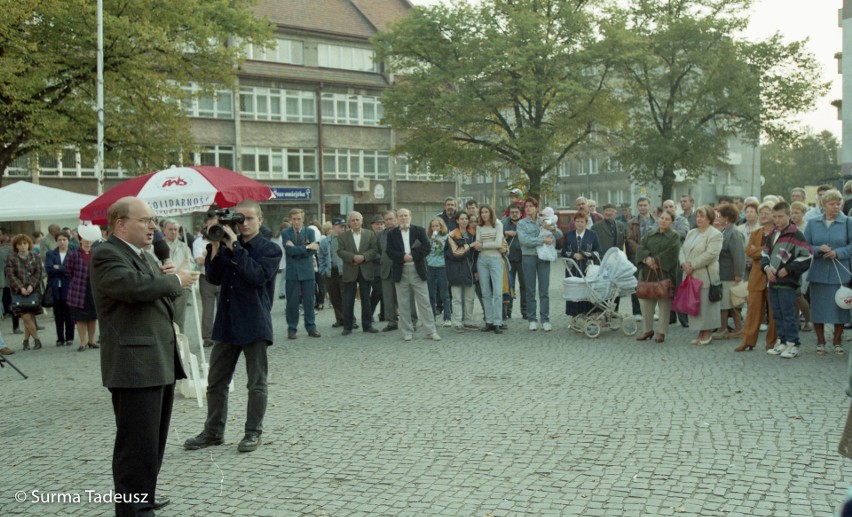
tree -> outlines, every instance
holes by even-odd
[[[835,136],[827,130],[815,135],[810,132],[793,145],[786,145],[770,142],[761,146],[761,173],[767,179],[762,189],[765,193],[780,194],[789,200],[789,193],[793,188],[826,183],[834,185],[839,178],[837,158],[839,144]]]
[[[752,0],[634,0],[626,7],[615,10],[605,36],[623,49],[619,69],[624,95],[630,106],[628,123],[613,132],[617,145],[617,158],[636,182],[662,184],[663,199],[670,198],[676,170],[683,169],[688,179],[695,180],[710,171],[712,166],[726,163],[729,138],[735,137],[756,142],[761,134],[776,141],[788,141],[798,135],[793,121],[796,114],[809,110],[829,85],[820,79],[819,66],[802,42],[784,43],[778,34],[764,41],[750,42],[736,36],[748,23],[747,15]]]
[[[126,0],[104,3],[105,146],[112,154],[121,154],[123,165],[163,164],[171,152],[193,148],[188,118],[178,104],[188,94],[180,87],[194,81],[208,94],[216,84],[219,88],[232,84],[242,51],[233,41],[265,43],[272,34],[268,23],[256,18],[249,10],[252,0]],[[95,145],[97,117],[95,109],[97,43],[96,2],[89,0],[0,0],[3,12],[0,22],[0,172],[20,157],[34,152],[49,151],[68,145],[83,147]]]
[[[394,152],[407,155],[411,166],[447,174],[456,171],[481,172],[489,166],[523,170],[528,182],[527,192],[538,196],[545,178],[574,147],[588,139],[599,127],[614,123],[619,115],[607,84],[614,54],[598,37],[595,14],[596,0],[489,0],[474,4],[457,3],[451,6],[415,7],[388,31],[375,36],[378,56],[397,74],[395,86],[383,95],[384,121],[403,133],[403,142]]]

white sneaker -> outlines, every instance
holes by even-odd
[[[546,322],[542,323],[542,329],[547,332],[549,332],[553,330],[552,326],[550,322]]]
[[[772,355],[780,355],[785,351],[787,347],[787,343],[776,343],[774,347],[766,352],[769,354]]]
[[[532,331],[537,331],[538,329],[538,327],[537,322],[533,321],[532,320],[529,324],[529,330]]]
[[[443,323],[443,327],[448,328],[452,326],[452,322],[449,320],[445,320]]]
[[[411,334],[406,334],[403,336],[403,340],[406,341],[412,341],[413,337]]]
[[[634,315],[633,318],[636,321],[642,321],[643,319],[642,315]]]
[[[426,334],[426,339],[429,339],[433,341],[441,341],[441,337],[436,333],[431,333],[427,335]]]
[[[825,345],[823,344],[818,344],[816,348],[816,351],[817,355],[824,355],[825,353]]]
[[[839,345],[834,345],[834,350],[836,355],[840,355],[841,356],[845,354],[845,351],[842,346],[842,345],[837,344]]]
[[[780,356],[783,358],[795,358],[799,353],[799,347],[792,343],[788,343],[786,349]]]
[[[768,330],[768,325],[766,324],[762,324],[759,326],[759,330],[762,332],[764,332]]]

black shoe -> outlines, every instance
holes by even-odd
[[[495,325],[488,323],[485,326],[480,329],[483,333],[484,332],[494,331],[495,327]]]
[[[343,326],[344,324],[341,322],[335,322],[332,326],[332,328],[339,328]]]
[[[296,339],[296,332],[288,332],[288,339],[292,339],[290,340]]]
[[[360,328],[358,324],[357,323],[353,323],[353,330],[356,330]]]
[[[353,332],[350,330],[344,330],[341,335],[345,336],[348,335],[349,335]]]
[[[364,330],[365,333],[370,333],[372,334],[379,333],[379,330],[371,326],[372,327],[366,327]]]
[[[212,446],[217,446],[223,444],[224,441],[222,437],[212,437],[203,431],[196,436],[188,439],[184,442],[184,448],[187,450],[196,450]]]
[[[316,338],[320,338],[321,336],[321,334],[317,331],[310,331],[309,333],[308,331],[308,336],[311,337]]]
[[[155,500],[153,504],[153,508],[154,510],[158,510],[164,507],[170,503],[170,499],[169,498],[164,496],[160,496],[159,498]]]
[[[238,452],[251,452],[256,450],[261,443],[261,438],[259,434],[246,434],[243,439],[238,445]]]
[[[23,334],[24,332],[19,328],[15,329],[13,329],[13,334]]]
[[[398,324],[394,323],[390,323],[381,331],[384,332],[388,332],[398,330]]]
[[[493,326],[493,332],[496,334],[502,334],[503,332],[501,326]]]
[[[37,330],[45,330],[45,327],[41,326],[42,325],[37,325]]]
[[[61,347],[65,346],[65,342],[59,340],[55,342],[56,347]]]
[[[207,339],[209,340],[204,340],[203,345],[206,348],[213,347],[215,343],[213,340],[211,340]]]
[[[503,330],[508,330],[508,325],[506,323],[502,323],[500,326],[500,329]]]

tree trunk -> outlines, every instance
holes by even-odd
[[[663,168],[663,172],[661,177],[660,182],[662,189],[662,194],[661,205],[663,201],[664,201],[672,198],[673,188],[675,180],[674,167],[668,166]]]
[[[527,176],[529,181],[527,189],[526,196],[530,196],[540,200],[541,188],[541,183],[543,175],[541,170],[532,170],[524,169],[524,171]]]

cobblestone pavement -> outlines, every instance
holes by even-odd
[[[433,515],[454,516],[570,515],[595,516],[830,516],[844,496],[852,469],[835,451],[850,401],[844,396],[847,357],[815,355],[814,334],[805,334],[802,356],[788,361],[761,352],[733,353],[734,341],[715,342],[703,348],[687,344],[694,334],[673,326],[665,344],[642,343],[610,330],[594,341],[566,328],[556,270],[551,294],[554,332],[529,332],[521,319],[512,319],[504,335],[442,332],[444,341],[403,341],[399,332],[341,337],[328,308],[318,316],[322,339],[285,340],[284,303],[274,306],[277,342],[270,350],[269,403],[262,446],[252,454],[237,453],[246,406],[245,373],[239,365],[224,446],[185,452],[181,442],[202,429],[205,413],[193,399],[177,397],[159,489],[173,501],[157,514],[165,516]],[[101,386],[97,352],[53,347],[52,320],[44,316],[44,350],[20,352],[20,336],[11,335],[9,318],[0,324],[8,343],[19,352],[9,358],[31,378],[25,380],[9,368],[1,370],[0,515],[112,515],[112,505],[88,501],[112,489],[111,464],[114,424],[108,391]],[[26,502],[15,502],[16,491],[25,491]],[[78,493],[81,503],[61,501]],[[34,497],[54,501],[34,503]]]

